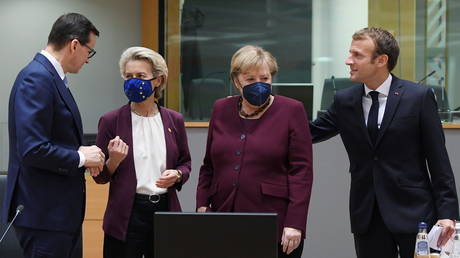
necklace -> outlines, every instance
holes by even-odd
[[[148,111],[145,115],[144,115],[140,113],[131,105],[131,111],[137,115],[143,117],[149,117],[154,116],[158,113],[158,109],[153,111],[151,115],[150,116]]]
[[[253,117],[257,115],[266,109],[267,107],[270,103],[270,98],[268,98],[266,102],[256,110],[253,112],[249,114],[243,111],[242,106],[242,97],[240,97],[238,101],[238,104],[239,114],[245,118]]]

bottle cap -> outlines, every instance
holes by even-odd
[[[427,224],[424,222],[420,222],[418,226],[420,230],[421,229],[426,229],[427,228]]]

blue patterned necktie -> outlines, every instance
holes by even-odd
[[[372,104],[369,112],[367,124],[367,127],[370,138],[373,144],[375,145],[378,134],[379,129],[378,128],[378,119],[379,103],[378,99],[379,93],[376,91],[375,91],[368,92],[372,99]]]
[[[66,87],[67,89],[68,87],[68,82],[67,77],[64,77],[63,81]]]

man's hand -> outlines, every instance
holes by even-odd
[[[96,168],[100,171],[102,171],[104,164],[105,160],[105,156],[101,149],[95,145],[91,145],[93,146],[81,146],[78,150],[78,151],[82,152],[86,160],[85,161],[84,167],[89,168]]]
[[[98,169],[100,168],[94,167],[90,168],[88,168],[89,171],[91,176],[94,177],[98,176],[100,174],[101,170]]]
[[[453,220],[449,219],[442,219],[437,221],[436,225],[442,226],[442,231],[439,237],[437,245],[440,247],[444,246],[451,237],[452,235],[455,231],[455,224]]]
[[[180,175],[178,171],[176,170],[167,170],[162,173],[161,177],[157,180],[156,185],[157,187],[164,188],[168,188],[175,184],[180,178]]]
[[[299,246],[301,239],[301,231],[297,229],[288,227],[285,227],[283,230],[282,241],[281,239],[281,244],[283,248],[283,252],[289,255],[291,252]]]

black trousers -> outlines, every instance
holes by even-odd
[[[81,250],[81,230],[74,233],[51,231],[40,230],[24,227],[14,226],[17,238],[23,251],[24,258],[73,258],[82,257]]]
[[[288,255],[285,253],[284,253],[282,248],[283,248],[281,244],[279,244],[278,249],[278,258],[301,258],[304,244],[304,240],[301,240],[301,241],[298,247],[295,249]]]
[[[354,234],[355,247],[358,258],[397,258],[399,252],[400,258],[413,258],[416,239],[416,234],[395,234],[390,232],[387,228],[382,218],[379,210],[377,204],[375,204],[371,223],[367,232],[363,234]]]
[[[159,211],[167,211],[168,209],[167,195],[164,193],[158,203],[152,203],[147,199],[137,195],[136,196],[128,227],[127,236],[124,242],[114,238],[109,235],[105,234],[104,239],[104,258],[154,258],[153,242],[154,236],[153,232],[154,228],[153,229],[154,212]]]

